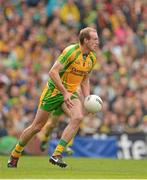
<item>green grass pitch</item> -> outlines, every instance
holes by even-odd
[[[110,159],[88,158],[64,158],[64,160],[68,163],[68,167],[63,169],[57,166],[51,165],[53,164],[48,163],[48,157],[44,156],[25,156],[21,157],[20,162],[19,160],[18,168],[7,168],[7,163],[8,157],[6,156],[0,156],[0,179],[55,179],[147,179],[147,160],[126,160]]]

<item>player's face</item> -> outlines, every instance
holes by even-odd
[[[99,39],[97,33],[98,32],[90,32],[90,40],[89,38],[86,42],[87,48],[91,51],[96,51],[96,50],[98,47],[99,43]]]

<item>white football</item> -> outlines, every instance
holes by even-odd
[[[86,97],[84,101],[84,106],[87,111],[91,113],[95,113],[101,110],[102,108],[102,104],[103,102],[101,98],[97,95],[90,95]]]

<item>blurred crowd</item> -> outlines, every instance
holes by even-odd
[[[129,132],[127,133],[141,132],[147,132],[147,20],[147,0],[52,0],[0,0],[0,136],[11,135],[18,137],[22,130],[28,126],[32,121],[36,112],[39,99],[41,92],[47,81],[48,77],[48,73],[50,68],[64,48],[70,44],[78,42],[78,33],[81,28],[88,26],[94,27],[97,29],[100,40],[100,47],[97,53],[98,61],[93,72],[90,77],[91,79],[91,93],[99,95],[103,100],[103,110],[94,116],[85,117],[78,133],[83,136],[90,135],[116,133]],[[63,115],[59,119],[60,122],[56,132],[64,127],[62,124],[66,123],[67,118]]]

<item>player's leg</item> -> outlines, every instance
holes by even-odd
[[[79,99],[73,99],[72,101],[74,105],[73,106],[70,110],[70,121],[69,123],[63,132],[63,133],[59,142],[54,152],[49,161],[53,164],[55,164],[61,167],[66,167],[67,165],[66,163],[62,161],[62,157],[61,155],[67,145],[73,137],[77,131],[81,122],[81,121],[83,118],[83,114],[82,105]],[[69,110],[66,106],[64,102],[63,105],[63,109],[66,110],[64,111]]]
[[[32,124],[27,128],[23,131],[20,137],[19,141],[16,145],[12,152],[9,160],[7,166],[10,167],[17,167],[17,163],[19,158],[21,155],[22,151],[23,151],[25,146],[34,135],[40,131],[45,124],[48,119],[49,113],[49,112],[39,109],[38,110],[36,114],[35,118]]]
[[[56,126],[58,122],[58,120],[60,117],[60,116],[64,114],[64,112],[60,106],[59,108],[58,108],[52,112],[52,114],[49,119],[45,126],[44,126],[42,134],[41,139],[40,147],[41,151],[45,151],[48,146],[48,143],[50,139],[51,135],[51,134],[53,130]],[[68,155],[72,155],[74,152],[71,147],[73,143],[73,138],[68,144],[65,149],[65,153]],[[69,117],[70,112],[66,110],[66,115]]]
[[[11,154],[11,156],[8,162],[7,166],[10,167],[17,167],[17,162],[24,148],[24,147],[28,142],[35,134],[39,132],[46,123],[48,119],[49,115],[49,111],[50,112],[58,108],[63,102],[63,96],[60,94],[54,95],[56,96],[52,96],[52,93],[54,89],[49,89],[47,85],[46,87],[43,91],[41,96],[40,101],[39,107],[34,120],[32,124],[27,128],[24,130],[20,137],[19,142],[15,147]]]
[[[62,108],[59,107],[57,108],[53,111],[51,116],[50,117],[50,118],[43,129],[43,133],[41,139],[40,147],[41,151],[44,151],[47,147],[48,142],[50,138],[51,134],[53,130],[56,126],[58,122],[59,117],[63,114],[64,114],[64,110],[63,112]]]
[[[72,146],[74,141],[74,137],[73,137],[70,142],[69,142],[65,148],[65,150],[64,150],[67,155],[70,156],[74,154],[74,149],[73,151]]]
[[[65,113],[67,117],[70,117],[71,114],[69,109],[65,107],[64,108],[65,104],[63,102],[62,106],[55,110],[53,113],[54,116],[58,116],[58,118]],[[73,144],[73,139],[75,138],[72,138],[72,139],[67,145],[64,150],[64,152],[68,155],[72,155],[74,152],[71,147]]]
[[[53,115],[51,115],[44,127],[43,130],[41,138],[40,146],[40,150],[43,151],[45,151],[47,147],[48,141],[50,140],[51,134],[53,130],[56,126],[58,121],[59,116]]]

